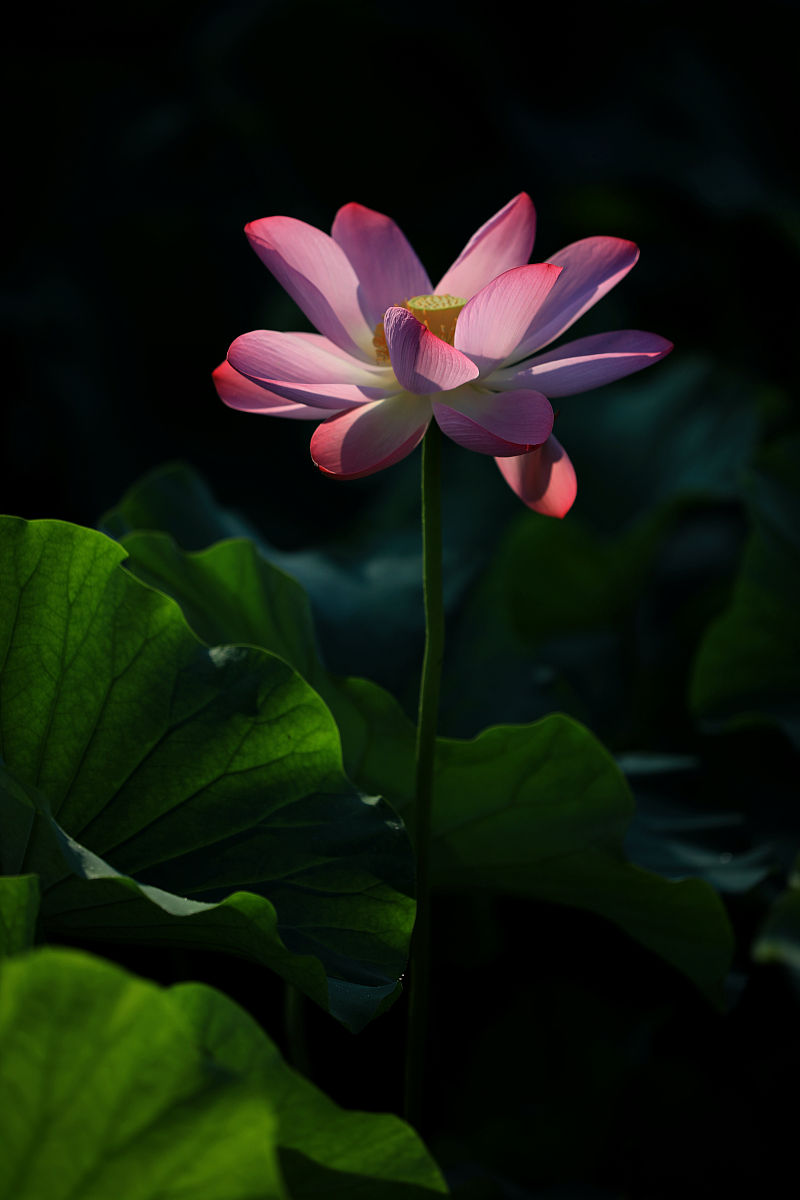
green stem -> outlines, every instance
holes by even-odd
[[[430,895],[429,862],[435,744],[444,643],[444,626],[442,568],[441,471],[441,433],[433,420],[422,443],[422,512],[423,586],[426,633],[419,702],[416,749],[416,801],[414,824],[417,871],[417,908],[409,965],[410,983],[405,1080],[405,1117],[418,1129],[422,1124],[425,1087],[425,1064],[428,1051],[428,1008],[430,985]]]

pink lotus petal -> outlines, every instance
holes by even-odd
[[[434,289],[436,293],[448,294],[468,299],[498,275],[512,268],[526,264],[530,258],[535,234],[536,218],[534,206],[527,193],[519,193],[476,232]]]
[[[343,410],[381,399],[398,391],[398,386],[392,372],[387,368],[369,368],[317,335],[282,334],[271,331],[257,331],[238,337],[228,350],[228,362],[241,374],[286,399],[330,410]]]
[[[498,467],[509,485],[528,507],[544,515],[562,518],[573,504],[577,491],[577,483],[574,468],[567,454],[552,434],[543,446],[522,456],[511,458],[496,458]]]
[[[638,247],[632,242],[613,237],[598,236],[583,239],[548,257],[548,261],[562,267],[563,271],[554,289],[541,308],[515,351],[514,357],[517,362],[558,337],[615,286],[634,267],[639,255]]]
[[[219,397],[227,406],[243,411],[302,420],[322,420],[329,415],[329,411],[312,408],[305,404],[285,399],[261,385],[244,377],[226,362],[222,362],[211,374]]]
[[[598,334],[575,340],[520,364],[494,373],[491,377],[491,386],[502,388],[534,387],[552,398],[577,394],[615,381],[653,364],[668,354],[673,348],[672,343],[656,334],[629,330]]]
[[[398,389],[396,382],[392,391],[375,388],[366,388],[350,384],[301,384],[290,381],[272,380],[264,380],[263,385],[278,396],[288,400],[310,405],[319,409],[342,411],[384,399],[397,393]],[[262,381],[253,380],[257,383]]]
[[[553,426],[553,410],[547,398],[535,391],[523,390],[513,393],[485,393],[469,387],[464,387],[447,395],[446,402],[433,401],[433,410],[435,419],[444,433],[464,448],[480,453],[501,457],[521,454],[546,441]]]
[[[376,387],[386,387],[394,382],[392,371],[386,367],[369,366],[341,349],[322,335],[259,330],[240,335],[230,346],[227,358],[235,369],[253,379],[262,380],[278,379],[302,384],[345,383]]]
[[[532,323],[561,273],[561,268],[552,264],[543,263],[517,267],[505,272],[494,279],[473,296],[458,315],[454,340],[455,346],[475,362],[483,377],[510,357]]]
[[[335,416],[319,425],[312,436],[310,446],[312,459],[324,473],[342,479],[355,479],[369,475],[395,463],[412,452],[422,439],[431,418],[430,402],[406,393]]]
[[[358,278],[343,249],[328,235],[306,223],[289,217],[275,216],[251,222],[245,228],[246,235],[259,257],[319,331],[343,349],[366,361],[375,361],[372,340],[374,331],[365,320],[358,301]]]
[[[386,342],[395,374],[402,387],[413,393],[422,395],[453,389],[477,377],[479,369],[466,356],[433,334],[405,308],[393,307],[387,310],[384,319]]]
[[[381,321],[387,309],[417,295],[431,293],[433,289],[427,273],[407,239],[395,222],[388,217],[357,203],[348,203],[337,212],[332,229],[333,239],[343,248],[359,279],[358,297],[365,319],[372,330]]]

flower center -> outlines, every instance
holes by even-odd
[[[453,344],[457,318],[467,300],[447,294],[429,294],[416,296],[402,302],[399,306],[407,309],[432,333],[449,344]],[[389,364],[390,358],[385,338],[383,322],[379,322],[376,327],[373,342],[378,362],[382,364]]]
[[[447,294],[432,294],[416,296],[404,302],[404,306],[431,332],[449,344],[453,344],[457,318],[467,300]]]

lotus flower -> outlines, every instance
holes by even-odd
[[[575,471],[553,432],[551,399],[589,390],[649,366],[671,350],[671,343],[652,333],[621,331],[588,336],[539,354],[626,275],[639,257],[635,244],[615,237],[590,237],[569,245],[544,263],[528,264],[534,240],[535,212],[530,198],[522,192],[477,231],[435,287],[403,233],[389,217],[352,202],[335,215],[331,236],[301,221],[280,215],[255,221],[244,230],[257,254],[304,312],[319,333],[250,332],[237,338],[213,378],[222,401],[234,408],[276,416],[320,421],[311,438],[311,457],[324,474],[343,479],[361,478],[396,463],[415,449],[433,418],[449,438],[466,448],[495,458],[506,481],[529,507],[547,515],[564,516],[576,497]]]

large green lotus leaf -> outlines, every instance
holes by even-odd
[[[267,1090],[220,1066],[200,1046],[193,1026],[170,994],[101,960],[74,951],[45,949],[4,961],[0,975],[0,1139],[0,1197],[4,1200],[163,1200],[266,1200],[286,1198],[276,1155],[276,1120]]]
[[[168,534],[157,532],[141,532],[124,535],[122,544],[130,556],[124,565],[141,580],[166,592],[177,601],[194,632],[209,645],[221,643],[252,643],[285,659],[319,692],[332,712],[340,732],[346,771],[369,791],[365,778],[395,785],[398,771],[402,778],[411,764],[406,752],[413,752],[415,732],[395,700],[376,684],[366,680],[336,677],[325,670],[316,652],[313,625],[305,592],[295,581],[267,561],[252,542],[244,539],[226,540],[200,552],[183,551]],[[370,727],[379,721],[381,738]]]
[[[0,813],[2,813],[2,837],[0,837],[0,876],[15,876],[20,874],[36,819],[36,807],[25,788],[9,774],[0,757]],[[2,672],[0,672],[0,695],[2,695]],[[0,729],[2,729],[2,713],[0,709]]]
[[[39,906],[39,881],[36,875],[24,875],[22,876],[0,876],[0,958],[20,952],[31,947],[34,942]]]
[[[800,448],[794,443],[780,447],[765,462],[765,470],[754,477],[750,488],[751,508],[754,525],[729,607],[710,627],[696,657],[689,702],[696,716],[716,724],[776,723],[800,746],[800,615],[797,604],[800,593],[800,499],[796,482]]]
[[[529,774],[531,802],[511,816],[492,810],[491,797],[503,804],[518,782],[504,771],[505,748],[494,749],[495,730],[476,739],[481,749],[492,742],[492,753],[470,796],[470,819],[476,830],[463,871],[453,871],[445,850],[433,865],[442,886],[470,886],[478,878],[488,887],[539,896],[604,914],[683,971],[716,1000],[729,956],[730,930],[716,894],[700,880],[672,882],[627,863],[620,847],[632,814],[632,799],[618,770],[593,737],[574,722],[553,718],[508,732],[512,745],[523,752],[518,770]],[[286,579],[244,540],[228,541],[199,553],[186,553],[161,533],[127,533],[123,543],[132,556],[127,567],[178,599],[197,634],[209,643],[250,637],[302,667],[336,716],[349,775],[365,790],[381,793],[409,816],[414,787],[414,727],[392,696],[367,680],[334,678],[316,661],[291,657],[295,644],[311,644],[305,606],[297,599],[280,625],[274,618]],[[591,610],[597,623],[614,616],[644,570],[656,529],[634,529],[623,546],[601,547],[582,529],[569,530],[570,550],[559,557],[565,571],[582,572],[581,577],[566,577],[557,593],[543,597],[540,616],[551,629],[583,621],[586,602],[565,607],[564,598],[583,596],[591,582]],[[452,804],[462,817],[460,784],[451,785],[451,769],[439,778],[433,836],[439,835],[441,805]],[[469,743],[439,740],[439,760],[469,756],[468,775],[475,769]],[[545,822],[565,837],[559,868],[540,869],[540,860],[552,858],[554,852]],[[560,522],[527,523],[527,536],[566,529]],[[513,624],[523,623],[529,606],[512,591]],[[595,851],[590,845],[596,822],[601,822],[607,844]],[[497,851],[498,838],[517,859],[516,875]],[[693,876],[711,868],[704,857],[681,873]],[[153,521],[155,516],[132,505],[131,520]],[[507,550],[510,560],[520,560],[512,540]],[[540,755],[547,772],[532,769]],[[739,864],[759,874],[760,863]],[[224,579],[237,580],[235,595]],[[595,772],[595,791],[586,785]],[[451,846],[446,834],[439,846]]]
[[[13,832],[8,871],[41,875],[45,928],[86,935],[225,947],[268,964],[356,1029],[396,991],[413,916],[411,852],[403,829],[385,802],[358,794],[343,776],[338,731],[324,703],[285,662],[254,647],[200,646],[172,600],[144,586],[118,567],[125,551],[101,534],[56,522],[6,520],[0,526],[5,573],[0,594],[0,687],[2,744],[5,763],[0,793]]]
[[[158,532],[137,532],[119,540],[130,556],[125,567],[146,583],[166,592],[178,601],[191,628],[206,644],[239,643],[256,645],[282,657],[312,684],[322,670],[316,650],[314,629],[307,595],[295,580],[265,560],[251,539],[222,540],[210,548],[195,552],[182,551],[170,535]]]
[[[491,747],[485,769],[477,772],[471,743],[440,740],[438,762],[467,761],[466,774],[478,780],[462,810],[461,772],[449,768],[438,780],[433,836],[443,835],[434,866],[440,885],[470,886],[475,879],[494,889],[519,892],[598,911],[691,976],[702,989],[717,999],[730,951],[730,931],[718,897],[700,880],[673,882],[634,866],[623,857],[622,840],[632,816],[632,800],[620,772],[587,730],[560,717],[506,732],[519,764],[509,776],[505,744],[497,746],[497,730],[478,738],[479,754]],[[269,615],[277,611],[285,576],[268,565],[246,541],[231,541],[194,555],[181,550],[163,533],[141,533],[124,536],[130,569],[176,597],[199,636],[210,642],[251,637],[288,658],[300,626],[306,627],[306,609],[295,604],[296,628],[290,636]],[[330,677],[317,661],[306,667],[315,687],[325,698],[339,724],[348,772],[364,790],[383,794],[410,819],[414,766],[414,729],[395,699],[370,681]],[[595,549],[589,572],[596,593],[591,606],[599,621],[614,612],[647,558],[650,533],[633,531],[631,548],[623,553]],[[448,804],[476,830],[462,871],[453,871],[450,836],[439,820]],[[504,815],[492,807],[492,797],[503,807],[518,785],[518,774],[526,774],[529,802]],[[575,618],[552,598],[552,622],[569,622]],[[518,870],[513,874],[495,845],[499,840],[516,859]],[[599,820],[606,842],[598,849],[592,849],[593,832]],[[235,595],[225,587],[226,571],[239,582]],[[557,852],[563,856],[558,866],[539,867]],[[564,839],[554,851],[548,827]],[[582,587],[564,586],[566,595],[579,595]],[[607,578],[609,564],[617,562],[612,583]],[[564,561],[580,562],[581,554],[568,554]],[[683,874],[702,873],[694,862]],[[542,522],[545,531],[563,524]],[[574,536],[585,543],[587,535],[578,530]]]
[[[790,877],[787,888],[775,901],[754,946],[754,957],[761,962],[782,962],[794,970],[800,980],[800,857]]]
[[[245,1011],[213,990],[203,985],[179,984],[169,994],[193,1024],[199,1043],[221,1068],[246,1077],[267,1094],[278,1119],[277,1139],[281,1166],[293,1200],[316,1200],[320,1195],[338,1200],[410,1200],[448,1192],[437,1168],[414,1131],[395,1115],[345,1111],[283,1061],[277,1049]]]
[[[0,979],[0,1079],[5,1103],[0,1107],[0,1196],[5,1200],[51,1200],[116,1196],[121,1200],[167,1200],[181,1196],[209,1200],[253,1200],[363,1197],[367,1200],[411,1200],[448,1192],[438,1170],[414,1131],[396,1116],[344,1111],[284,1062],[274,1044],[245,1012],[217,990],[194,983],[163,989],[102,960],[76,951],[44,949],[6,961]]]
[[[721,1003],[723,984],[733,952],[733,936],[724,906],[707,878],[667,878],[628,862],[623,845],[634,814],[634,802],[622,771],[591,732],[571,718],[556,713],[529,725],[491,727],[472,740],[437,739],[433,821],[433,883],[438,888],[470,889],[477,887],[570,905],[600,914],[689,977],[716,1004]],[[380,790],[403,815],[413,832],[413,766],[414,730],[391,697],[357,686],[363,681],[351,680],[348,697],[359,714],[362,739],[358,778],[362,786]],[[739,872],[729,891],[764,875],[761,854],[731,864]],[[709,859],[702,859],[679,872],[685,876],[712,875]]]
[[[352,678],[331,678],[325,686],[324,695],[339,725],[349,775],[365,790],[382,795],[398,809],[409,803],[414,796],[416,728],[393,695],[368,680]]]
[[[564,716],[554,715],[528,726],[490,728],[470,742],[440,739],[437,749],[433,826],[434,882],[439,887],[486,888],[587,909],[610,919],[632,937],[683,972],[717,1005],[722,1002],[722,986],[732,955],[732,934],[722,903],[713,888],[700,878],[672,882],[626,862],[622,841],[632,815],[633,801],[624,779],[613,759],[584,727]]]

